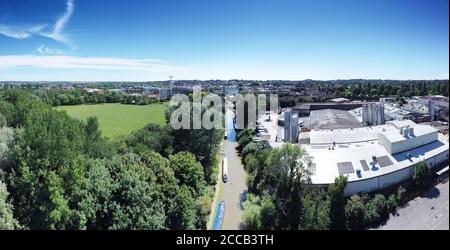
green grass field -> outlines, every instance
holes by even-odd
[[[165,110],[167,106],[166,104],[136,105],[112,104],[98,104],[96,105],[87,105],[65,106],[56,107],[59,110],[65,110],[71,116],[86,121],[87,118],[91,116],[96,116],[98,119],[100,124],[100,128],[104,137],[113,138],[122,135],[126,135],[141,128],[150,123],[164,125],[165,123]]]

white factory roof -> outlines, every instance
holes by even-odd
[[[310,134],[310,139],[311,137],[310,144],[329,144],[334,142],[337,144],[342,144],[354,142],[372,141],[377,139],[377,132],[382,130],[376,126],[374,127],[367,127],[348,129],[341,129],[319,130],[313,130]]]
[[[363,180],[387,174],[408,167],[421,161],[430,158],[449,150],[449,144],[444,138],[440,136],[438,141],[407,151],[411,154],[411,159],[408,159],[406,153],[404,152],[393,155],[389,154],[384,147],[375,142],[358,143],[346,145],[338,145],[333,150],[326,147],[319,148],[311,145],[302,145],[313,158],[313,164],[315,165],[311,179],[313,184],[326,184],[333,183],[335,178],[340,175],[337,164],[350,162],[356,172],[346,174],[349,182]],[[372,156],[378,157],[376,159],[385,158],[392,163],[382,167],[378,163],[374,164]],[[361,161],[365,161],[369,169],[365,171]],[[357,168],[361,170],[361,176],[356,173]]]
[[[388,124],[392,125],[397,128],[408,126],[412,127],[413,126],[418,126],[413,121],[406,119],[408,120],[395,120],[386,122],[386,124]]]
[[[436,132],[436,129],[428,125],[418,125],[411,121],[391,121],[383,125],[349,129],[312,130],[309,134],[310,140],[310,144],[306,145],[299,145],[307,150],[312,157],[312,183],[317,184],[326,184],[333,183],[336,177],[340,175],[342,170],[350,166],[354,171],[351,173],[346,173],[349,182],[368,179],[397,171],[447,151],[448,153],[449,144],[445,138],[439,134],[437,141],[407,151],[392,155],[383,146],[378,143],[378,134],[382,133],[392,141],[401,140],[407,140],[399,133],[399,127],[409,126],[414,128],[414,135],[418,136]],[[259,121],[267,130],[270,135],[267,139],[269,143],[272,147],[281,147],[284,143],[280,138],[283,133],[281,128],[277,125],[278,114],[271,114],[271,121],[266,121],[266,116],[260,117]],[[373,163],[373,156],[377,157],[377,162]],[[407,159],[406,153],[410,154],[411,158]],[[361,170],[358,176],[357,169]],[[337,167],[340,164],[342,168]]]
[[[417,137],[422,136],[428,134],[437,132],[437,130],[431,126],[427,125],[416,125],[411,127],[415,128],[414,129],[413,135],[409,135],[406,137]],[[384,133],[385,137],[392,143],[396,142],[405,141],[407,140],[407,138],[401,134],[400,135],[399,129],[396,131],[391,131]],[[402,123],[405,124],[407,123]]]

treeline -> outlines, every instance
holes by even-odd
[[[157,98],[140,95],[135,95],[116,92],[106,90],[99,92],[95,92],[89,93],[80,88],[70,89],[25,89],[23,90],[14,88],[1,91],[7,94],[16,91],[23,91],[28,92],[42,100],[44,102],[52,106],[76,105],[89,104],[117,103],[139,105],[146,105],[159,102]]]
[[[448,96],[448,80],[409,81],[372,80],[347,80],[325,81],[306,80],[295,82],[286,82],[294,85],[292,92],[274,93],[278,95],[278,100],[281,108],[292,107],[299,103],[326,102],[328,99],[342,97],[352,100],[371,101],[377,101],[381,97],[393,96],[402,100],[406,97],[432,95],[439,95]],[[270,82],[276,85],[283,86],[284,81]]]
[[[414,96],[439,95],[448,96],[448,88],[449,84],[447,79],[446,81],[413,81],[397,82],[395,81],[391,82],[373,83],[369,82],[363,83],[359,82],[355,83],[348,83],[342,84],[336,87],[334,86],[323,86],[318,89],[323,92],[327,93],[335,93],[335,97],[342,97],[351,99],[368,100],[375,100],[381,97],[393,96],[410,97]]]
[[[298,103],[303,102],[317,101],[322,102],[331,97],[341,97],[356,100],[376,100],[382,97],[394,96],[405,97],[433,95],[439,95],[448,96],[448,80],[411,81],[394,81],[358,80],[343,80],[330,82],[314,81],[297,84],[295,90],[300,93],[308,93],[308,91],[314,90],[322,93],[323,97],[310,96],[311,100],[300,99],[295,101]]]
[[[408,194],[423,190],[430,186],[431,175],[427,166],[423,163],[418,164],[415,168],[413,179],[413,184],[408,191],[401,186],[397,189],[385,194],[363,195],[354,195],[347,199],[344,195],[344,190],[347,183],[347,178],[343,176],[338,177],[335,181],[326,188],[318,188],[311,185],[310,155],[297,145],[286,144],[279,148],[272,149],[266,141],[253,142],[252,138],[254,134],[253,130],[245,129],[238,134],[239,149],[247,175],[247,182],[249,194],[248,198],[244,203],[243,222],[247,229],[261,230],[282,229],[321,230],[364,229],[377,227],[389,218],[389,214],[394,212],[407,201]]]
[[[217,155],[223,132],[215,130],[184,130],[174,131],[169,126],[163,127],[150,125],[126,137],[113,141],[103,140],[97,119],[93,116],[85,122],[71,118],[63,111],[57,111],[39,97],[27,91],[14,90],[3,92],[0,96],[0,229],[204,229],[211,207],[213,188],[217,171]]]

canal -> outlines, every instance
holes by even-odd
[[[231,105],[227,105],[225,118],[227,130],[227,139],[224,143],[223,154],[227,158],[228,164],[229,180],[225,183],[223,183],[223,187],[220,199],[225,202],[225,210],[222,230],[233,230],[242,229],[242,202],[245,201],[247,193],[246,176],[241,160],[236,149],[238,145],[235,131],[233,125],[233,111]]]

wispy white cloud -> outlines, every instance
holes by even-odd
[[[37,48],[37,50],[36,51],[41,54],[54,55],[61,55],[65,53],[63,51],[58,49],[50,48],[42,44]]]
[[[43,36],[47,37],[59,42],[69,45],[73,47],[74,46],[72,42],[63,32],[65,27],[74,13],[74,1],[72,0],[68,0],[66,5],[66,9],[63,15],[58,19],[54,25],[52,30],[49,32],[39,32],[40,35]]]
[[[0,34],[13,38],[22,40],[25,39],[29,38],[34,34],[41,32],[42,29],[44,29],[46,25],[37,25],[29,27],[21,27],[11,26],[0,24]]]
[[[27,27],[23,27],[13,26],[5,24],[0,24],[0,34],[2,35],[21,40],[30,38],[34,35],[50,38],[51,39],[64,44],[74,49],[76,47],[72,41],[64,31],[67,24],[72,16],[74,12],[74,0],[67,0],[65,12],[59,17],[53,25],[49,24],[45,24],[33,25]]]
[[[33,55],[10,55],[8,56],[0,56],[0,70],[5,70],[25,68],[50,69],[84,69],[107,70],[133,71],[150,72],[189,72],[195,67],[191,66],[179,66],[166,63],[159,60],[151,59],[131,59],[121,58],[99,57],[82,57],[58,55],[43,55],[39,56]]]
[[[3,26],[5,25],[0,25],[0,34],[13,38],[18,39],[25,39],[30,37],[31,35],[30,33],[25,30],[19,29],[14,29],[13,27]]]

